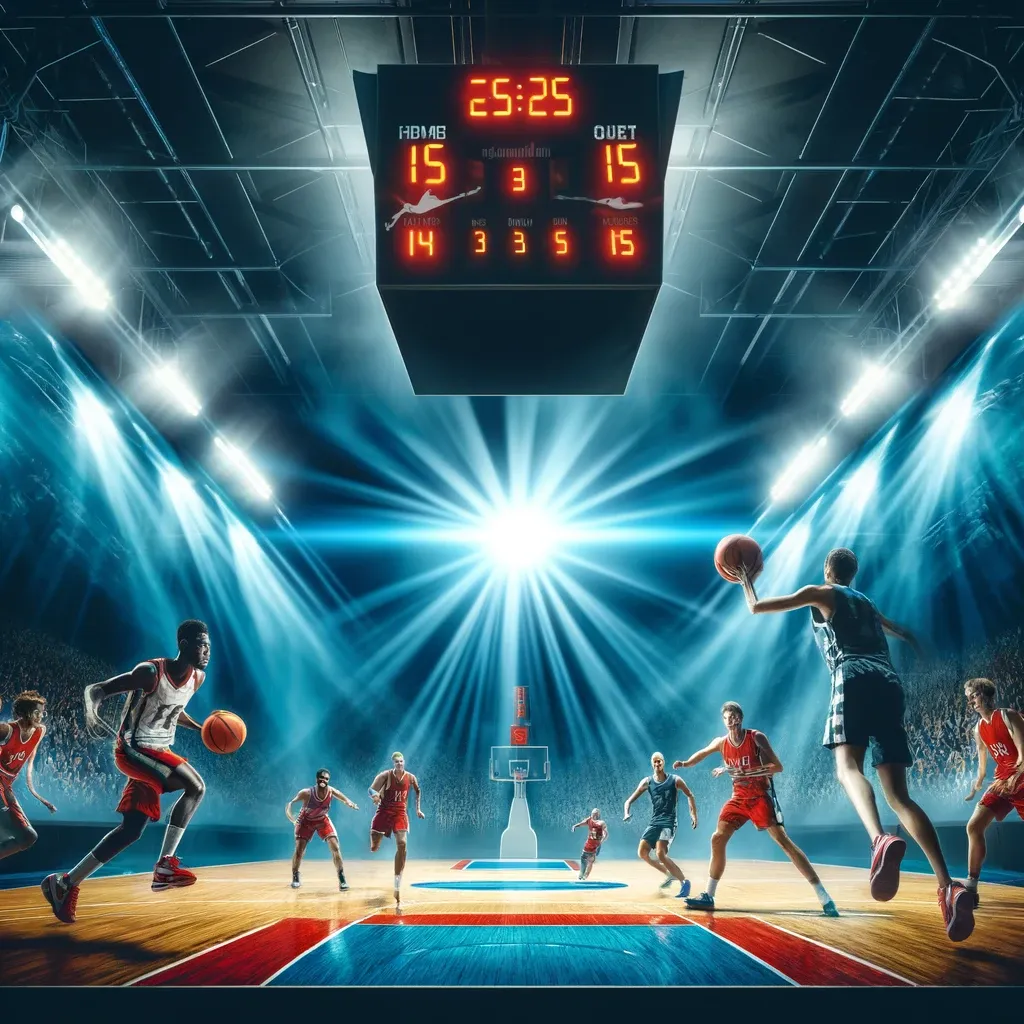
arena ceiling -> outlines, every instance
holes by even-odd
[[[0,279],[33,297],[111,380],[128,380],[141,350],[178,353],[200,383],[211,417],[269,423],[297,409],[307,415],[344,395],[410,393],[375,286],[372,183],[352,75],[391,63],[651,63],[686,74],[666,185],[665,283],[631,381],[634,391],[700,398],[739,420],[785,411],[798,421],[827,421],[867,359],[895,353],[910,388],[926,384],[1021,295],[1021,241],[1008,244],[981,278],[965,309],[936,317],[932,296],[968,247],[1024,202],[1024,19],[1014,1],[902,0],[676,3],[497,0],[407,0],[390,4],[248,0],[1,0],[0,87],[6,145],[0,168],[2,199],[28,204],[104,273],[128,330],[112,333],[108,321],[71,312],[64,281],[6,212],[0,244]]]

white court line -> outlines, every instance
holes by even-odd
[[[894,978],[910,986],[917,987],[916,983],[894,972],[842,950],[836,948],[819,941],[791,931],[779,925],[755,915],[751,915],[752,919],[790,935],[828,950],[839,955]]]
[[[150,870],[135,872],[126,872],[118,874],[106,874],[92,877],[93,883],[108,881],[127,878],[152,875]],[[227,864],[209,865],[197,865],[196,870],[209,870],[221,868],[232,868],[244,866],[259,865],[276,862],[268,861],[251,861]],[[28,885],[0,888],[0,895],[5,892],[29,889],[38,889],[40,882],[36,882]]]
[[[261,983],[259,987],[265,987],[279,975],[313,951],[333,938],[354,925],[358,924],[377,914],[380,910],[374,910],[374,912],[366,915],[362,918],[351,922],[330,933],[323,939],[306,949]]]
[[[162,967],[156,969],[124,983],[124,987],[130,987],[141,981],[170,970],[206,954],[257,933],[279,922],[274,921],[218,943]]]
[[[712,935],[717,939],[733,947],[749,958],[760,964],[792,986],[801,987],[798,983],[754,954],[709,928],[669,907],[671,913],[679,917],[684,921],[693,926],[699,928]]]

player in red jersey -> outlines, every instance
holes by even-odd
[[[976,807],[967,825],[969,844],[967,889],[973,894],[974,906],[978,906],[977,884],[986,854],[985,833],[993,821],[1002,821],[1013,809],[1024,819],[1024,718],[1017,710],[996,708],[996,686],[990,679],[976,678],[966,682],[964,691],[969,705],[980,717],[974,733],[979,757],[978,776],[972,789],[965,799],[970,802],[984,785],[989,753],[995,762],[995,778]]]
[[[370,851],[375,852],[379,849],[382,839],[395,834],[396,850],[394,862],[394,894],[396,906],[400,906],[400,889],[402,874],[406,862],[409,821],[407,810],[409,788],[415,791],[416,815],[420,820],[426,818],[420,807],[420,790],[417,778],[405,770],[404,756],[400,751],[392,754],[393,767],[378,774],[369,788],[369,794],[378,808],[370,825]]]
[[[0,860],[28,849],[37,841],[38,837],[14,794],[13,782],[24,767],[26,784],[30,793],[52,813],[56,813],[56,807],[37,793],[34,787],[33,764],[39,744],[47,730],[42,723],[45,712],[46,698],[36,691],[23,691],[15,697],[12,705],[14,720],[0,723]]]
[[[686,899],[687,906],[692,909],[714,910],[715,891],[725,869],[727,844],[732,835],[750,820],[759,831],[767,831],[813,888],[827,917],[839,917],[838,911],[806,856],[785,831],[782,814],[774,791],[773,776],[784,769],[764,733],[743,727],[743,710],[738,703],[729,701],[722,706],[721,713],[727,732],[684,761],[674,761],[673,768],[689,768],[715,753],[720,753],[725,764],[714,769],[712,775],[716,777],[726,772],[733,778],[733,795],[721,810],[716,830],[711,839],[711,857],[708,887],[699,897]]]
[[[160,797],[162,793],[180,792],[169,818],[151,886],[154,891],[193,885],[197,876],[181,867],[175,851],[187,825],[205,794],[205,782],[185,758],[171,751],[178,724],[200,732],[203,726],[185,713],[185,707],[203,683],[210,654],[209,628],[199,620],[186,620],[177,629],[178,654],[176,658],[159,658],[141,663],[129,672],[90,686],[84,692],[86,730],[94,738],[115,735],[114,760],[127,779],[117,810],[124,818],[71,872],[49,874],[40,886],[57,919],[69,923],[75,922],[80,883],[141,837],[147,823],[161,818]],[[129,694],[117,733],[98,714],[104,699],[120,693]]]
[[[601,818],[601,811],[597,808],[593,808],[588,817],[572,825],[571,832],[580,827],[586,827],[588,831],[588,836],[581,855],[581,867],[578,880],[583,882],[588,878],[603,843],[608,837],[608,826]]]
[[[336,831],[328,815],[330,804],[333,798],[337,798],[349,808],[355,810],[357,806],[338,790],[330,786],[330,771],[323,767],[316,774],[316,785],[311,788],[302,789],[286,804],[285,813],[289,820],[295,824],[295,849],[292,860],[292,889],[301,888],[300,864],[307,845],[314,833],[327,842],[339,880],[339,890],[345,891],[349,888],[345,878],[342,856]],[[303,807],[297,818],[292,813],[293,804],[303,800]]]

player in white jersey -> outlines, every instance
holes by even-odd
[[[185,713],[185,707],[203,683],[210,654],[209,628],[199,620],[187,620],[177,628],[178,654],[175,659],[159,658],[141,663],[130,672],[85,688],[85,727],[92,738],[115,735],[115,764],[128,779],[117,809],[124,816],[121,824],[112,831],[70,872],[49,874],[42,882],[42,892],[60,921],[75,922],[80,882],[140,838],[149,820],[159,821],[161,793],[182,792],[172,810],[151,885],[155,891],[195,884],[195,874],[181,867],[175,851],[187,825],[206,792],[202,777],[185,759],[171,751],[177,725],[201,731],[202,725]],[[98,714],[104,699],[119,693],[129,694],[117,733]]]

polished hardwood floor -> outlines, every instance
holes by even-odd
[[[571,869],[466,870],[449,861],[410,861],[404,876],[401,913],[396,916],[390,856],[345,863],[351,890],[339,893],[329,860],[309,860],[303,867],[303,888],[292,890],[286,861],[198,868],[199,882],[192,888],[153,893],[148,874],[97,878],[84,883],[74,926],[56,921],[37,886],[0,890],[0,985],[251,984],[416,984],[389,976],[386,958],[400,948],[393,924],[416,930],[436,956],[433,984],[505,984],[506,978],[488,965],[481,940],[472,956],[464,953],[480,934],[473,927],[499,929],[503,948],[521,949],[516,984],[550,984],[551,965],[538,959],[530,928],[545,928],[543,946],[581,945],[582,928],[598,928],[617,953],[632,943],[662,943],[665,949],[686,950],[686,971],[648,977],[651,984],[728,984],[727,971],[740,983],[831,984],[1004,985],[1024,982],[1024,888],[982,883],[976,930],[968,941],[955,945],[945,937],[932,877],[905,873],[898,897],[884,905],[869,899],[866,869],[821,866],[822,879],[840,909],[840,919],[822,918],[814,893],[787,863],[732,860],[718,892],[714,914],[687,910],[683,901],[657,887],[662,877],[635,861],[598,861],[590,881],[620,883],[618,888],[580,888]],[[577,984],[635,984],[632,961],[617,974],[599,973],[576,954],[568,968]],[[696,894],[704,885],[706,862],[683,862]],[[367,967],[352,967],[356,938]],[[288,964],[317,961],[312,975]],[[456,884],[461,888],[420,888],[415,883]],[[324,942],[335,954],[316,952]]]

